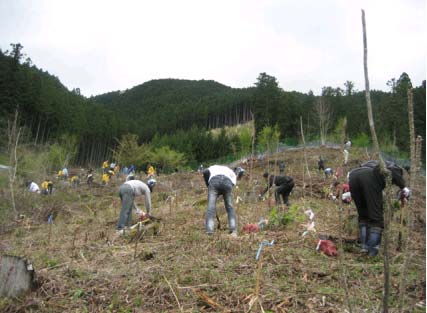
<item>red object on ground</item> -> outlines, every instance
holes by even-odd
[[[343,193],[349,192],[350,190],[349,184],[345,183],[343,185]]]
[[[141,221],[145,221],[145,220],[149,219],[149,218],[148,214],[142,213],[144,214],[140,214],[139,216],[139,220]]]
[[[260,230],[258,225],[256,224],[248,224],[244,226],[242,230],[245,233],[251,233],[258,232]]]
[[[328,240],[323,240],[319,239],[318,242],[316,250],[322,251],[325,254],[329,256],[336,256],[338,255],[336,246],[332,241]]]

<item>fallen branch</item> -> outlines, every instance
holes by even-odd
[[[173,294],[180,310],[182,312],[184,312],[176,294],[173,289],[170,283],[164,275],[163,277],[167,283]]]
[[[211,298],[205,293],[203,291],[192,288],[191,290],[204,302],[208,305],[214,309],[219,310],[223,312],[232,312],[219,304]]]

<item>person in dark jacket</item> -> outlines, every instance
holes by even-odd
[[[276,186],[275,191],[275,200],[277,205],[281,204],[280,196],[283,198],[283,202],[287,205],[289,205],[288,197],[291,192],[294,186],[294,182],[292,177],[288,176],[278,176],[270,175],[267,171],[263,176],[268,182],[267,186],[261,193],[258,197],[262,197],[274,184]]]
[[[282,174],[284,173],[285,167],[285,162],[282,160],[281,160],[278,165],[279,167],[279,173]]]
[[[321,156],[319,156],[318,165],[318,171],[322,171],[320,170],[324,171],[325,170],[325,166],[324,161]]]
[[[349,184],[352,198],[355,202],[358,214],[359,232],[359,237],[362,247],[362,252],[368,252],[369,256],[373,256],[377,255],[379,251],[384,224],[383,213],[383,196],[382,192],[386,185],[385,176],[380,173],[380,169],[378,161],[368,161],[357,168],[352,170],[349,174]],[[393,184],[398,186],[401,190],[405,188],[405,181],[403,177],[403,170],[394,163],[386,161],[386,167],[391,173]]]

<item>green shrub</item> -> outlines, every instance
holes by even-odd
[[[182,166],[186,162],[184,154],[175,151],[171,149],[167,146],[164,146],[153,150],[152,157],[154,163],[158,165],[160,169],[164,172],[170,172]]]
[[[304,214],[300,212],[299,207],[296,205],[291,205],[293,206],[289,207],[287,211],[283,212],[279,212],[277,208],[278,207],[273,207],[270,212],[269,219],[269,225],[274,226],[285,226],[291,224],[295,222],[303,222],[304,220]]]
[[[352,139],[352,144],[356,147],[368,147],[370,144],[370,138],[368,135],[364,133],[361,133],[357,135]]]

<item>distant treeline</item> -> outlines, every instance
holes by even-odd
[[[346,81],[343,88],[323,87],[321,96],[316,96],[310,91],[306,93],[283,91],[275,78],[263,72],[256,79],[253,87],[240,89],[232,88],[213,81],[205,80],[197,81],[173,79],[153,80],[125,91],[116,91],[89,98],[82,96],[78,88],[69,91],[58,78],[38,68],[24,55],[20,44],[12,44],[10,51],[0,51],[0,110],[1,146],[7,146],[7,126],[15,111],[19,111],[20,123],[26,130],[26,142],[36,145],[56,143],[64,135],[77,136],[79,145],[74,163],[81,165],[96,164],[110,157],[120,138],[127,133],[137,134],[141,143],[169,144],[190,138],[197,143],[199,151],[192,151],[192,158],[198,162],[221,156],[227,149],[212,149],[212,138],[206,135],[206,130],[239,124],[254,119],[257,134],[266,126],[278,125],[282,142],[298,142],[300,135],[300,117],[302,117],[305,136],[309,139],[318,139],[320,119],[318,105],[322,102],[328,109],[327,126],[329,134],[337,130],[344,117],[347,121],[346,137],[351,139],[369,133],[364,91],[356,91],[351,81]],[[407,91],[412,84],[407,74],[403,73],[400,77],[389,81],[390,91],[371,91],[376,130],[381,141],[394,146],[401,151],[409,151],[409,138],[407,106]],[[425,81],[413,89],[416,133],[425,137],[425,124],[426,88]],[[211,146],[206,155],[200,147]],[[191,148],[185,147],[186,151],[179,151],[187,153]],[[180,144],[172,144],[179,149]]]

